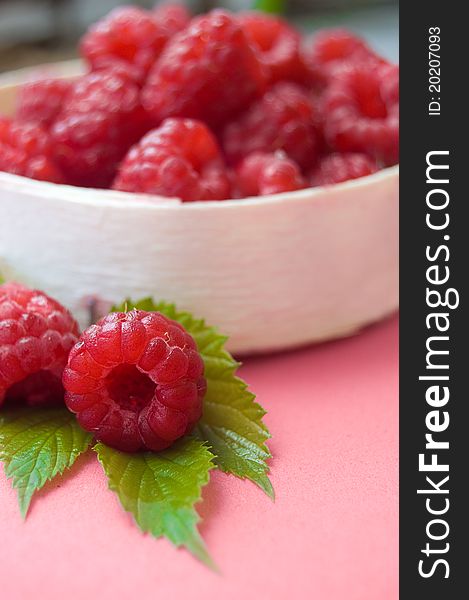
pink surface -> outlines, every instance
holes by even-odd
[[[274,455],[271,465],[277,499],[274,504],[252,484],[215,472],[206,488],[200,512],[204,519],[201,529],[210,551],[222,570],[220,575],[214,574],[183,551],[174,549],[168,542],[140,535],[109,490],[100,468],[92,454],[83,457],[71,474],[51,484],[34,502],[26,524],[21,521],[14,492],[0,471],[0,597],[4,600],[39,598],[72,600],[93,597],[103,600],[172,598],[198,600],[232,599],[397,600],[398,550],[398,450],[397,319],[392,319],[350,339],[291,353],[247,360],[242,373],[269,412],[265,420],[273,434],[270,446]]]

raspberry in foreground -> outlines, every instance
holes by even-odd
[[[16,117],[17,121],[35,123],[40,125],[47,129],[50,127],[62,108],[73,84],[69,80],[61,79],[39,79],[25,84],[21,88],[18,95]]]
[[[62,384],[62,375],[70,350],[76,342],[78,334],[78,325],[67,310],[57,302],[40,291],[30,289],[15,283],[8,283],[0,286],[0,405],[6,401],[9,405],[18,403],[34,406],[47,406],[63,403],[64,395]]]
[[[0,171],[4,171],[9,173],[26,177],[33,179],[58,183],[64,183],[63,175],[55,163],[52,156],[52,145],[48,132],[39,125],[32,123],[18,123],[0,115]]]
[[[192,119],[166,119],[160,127],[150,132],[137,144],[129,152],[121,164],[113,188],[123,191],[153,194],[180,198],[184,201],[207,200],[221,200],[230,197],[230,184],[218,145],[213,135],[203,123]]]
[[[236,120],[231,123],[225,128],[222,138],[222,145],[230,163],[235,165],[246,156],[255,152],[270,153],[281,149],[293,160],[303,168],[308,168],[314,164],[318,156],[320,144],[320,135],[317,124],[318,114],[312,100],[304,90],[294,83],[280,82],[271,87],[261,99],[256,102]]]
[[[113,10],[105,17],[93,25],[83,37],[80,43],[80,51],[82,56],[91,66],[93,70],[99,69],[104,65],[112,64],[116,61],[127,62],[139,75],[139,79],[143,82],[150,68],[158,57],[169,38],[168,33],[165,28],[152,13],[137,7],[125,6]]]
[[[148,312],[135,309],[127,313],[112,313],[84,332],[70,354],[68,365],[64,372],[63,381],[66,392],[65,400],[69,409],[77,414],[78,421],[84,429],[93,433],[98,440],[122,451],[133,452],[146,449],[156,451],[169,447],[174,441],[190,432],[202,415],[202,402],[206,389],[206,382],[203,376],[204,364],[193,339],[180,324],[156,312]]]
[[[383,65],[372,69],[368,66],[355,66],[344,71],[336,78],[327,91],[324,103],[324,130],[326,139],[333,150],[340,152],[363,152],[385,165],[392,165],[398,161],[399,141],[399,124],[398,81],[395,75],[390,79],[389,66]]]
[[[306,183],[297,164],[288,158],[283,153],[279,152],[274,154],[255,153],[244,159],[238,167],[236,173],[236,181],[238,190],[242,196],[266,195],[298,190],[306,187]]]
[[[377,171],[377,165],[371,158],[364,154],[356,153],[335,153],[322,158],[312,173],[311,178],[311,186],[328,185],[362,177],[369,175]]]
[[[193,19],[187,28],[174,36],[167,45],[150,73],[142,95],[142,103],[157,124],[167,117],[180,117],[200,119],[212,125],[217,126],[225,122],[231,117],[246,108],[252,100],[261,95],[265,87],[266,73],[256,50],[233,15],[225,11],[215,10],[203,16]]]
[[[299,33],[283,19],[272,15],[255,11],[246,11],[238,14],[238,20],[255,44],[269,70],[269,80],[273,82],[283,80],[301,80],[305,73],[305,68],[300,55],[300,46],[301,38]]]
[[[138,140],[148,128],[147,117],[140,104],[139,89],[131,77],[126,76],[123,72],[112,70],[104,70],[87,74],[77,80],[68,97],[68,101],[56,120],[51,130],[51,134],[54,145],[54,157],[65,175],[68,183],[75,185],[91,187],[109,187],[116,172],[118,163],[133,143]]]

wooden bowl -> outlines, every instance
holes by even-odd
[[[0,172],[0,271],[8,277],[38,287],[70,307],[83,326],[88,325],[89,309],[85,298],[96,296],[104,302],[118,302],[126,297],[139,298],[147,295],[171,301],[205,319],[230,336],[229,349],[239,354],[280,350],[347,335],[395,311],[398,305],[398,167],[392,167],[366,177],[334,186],[313,188],[291,193],[229,201],[182,203],[177,199],[81,188],[40,182]],[[12,114],[18,85],[33,76],[31,69],[0,76],[0,113]],[[81,70],[78,62],[44,66],[49,75],[71,77]]]

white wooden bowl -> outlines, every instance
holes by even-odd
[[[150,295],[173,302],[214,324],[230,336],[229,349],[238,354],[279,350],[346,335],[394,311],[398,305],[398,166],[361,179],[325,188],[314,188],[291,193],[232,201],[182,203],[178,200],[110,191],[86,189],[34,181],[0,172],[0,270],[8,277],[41,288],[67,305],[85,327],[89,317],[84,298],[94,295],[111,302]],[[31,77],[31,70],[0,76],[0,113],[12,113],[18,84]],[[78,62],[46,66],[50,75],[72,76],[80,70]]]

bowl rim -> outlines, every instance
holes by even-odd
[[[394,178],[399,172],[399,164],[381,170],[370,175],[336,184],[304,188],[300,190],[269,195],[255,196],[237,199],[211,200],[184,202],[179,198],[147,194],[141,194],[104,189],[88,188],[34,180],[25,177],[4,172],[0,172],[0,191],[22,192],[51,200],[58,200],[70,204],[85,204],[121,208],[176,208],[180,210],[196,210],[204,208],[212,208],[218,210],[244,206],[271,205],[304,201],[313,202],[333,191],[338,191],[363,188],[386,179]]]
[[[260,196],[253,196],[237,199],[209,200],[184,202],[179,198],[150,194],[126,192],[115,190],[81,187],[36,180],[0,171],[0,191],[24,192],[49,199],[59,199],[63,202],[123,208],[177,208],[177,210],[196,210],[213,208],[219,210],[243,206],[271,205],[296,202],[300,203],[306,199],[310,202],[315,201],[326,193],[363,187],[399,175],[399,164],[376,171],[369,175],[355,179],[329,185],[309,187],[300,190]],[[36,65],[0,74],[0,91],[5,88],[16,86],[38,73],[47,73],[49,69],[52,75],[58,78],[72,77],[81,71],[83,64],[80,59],[76,59]]]

